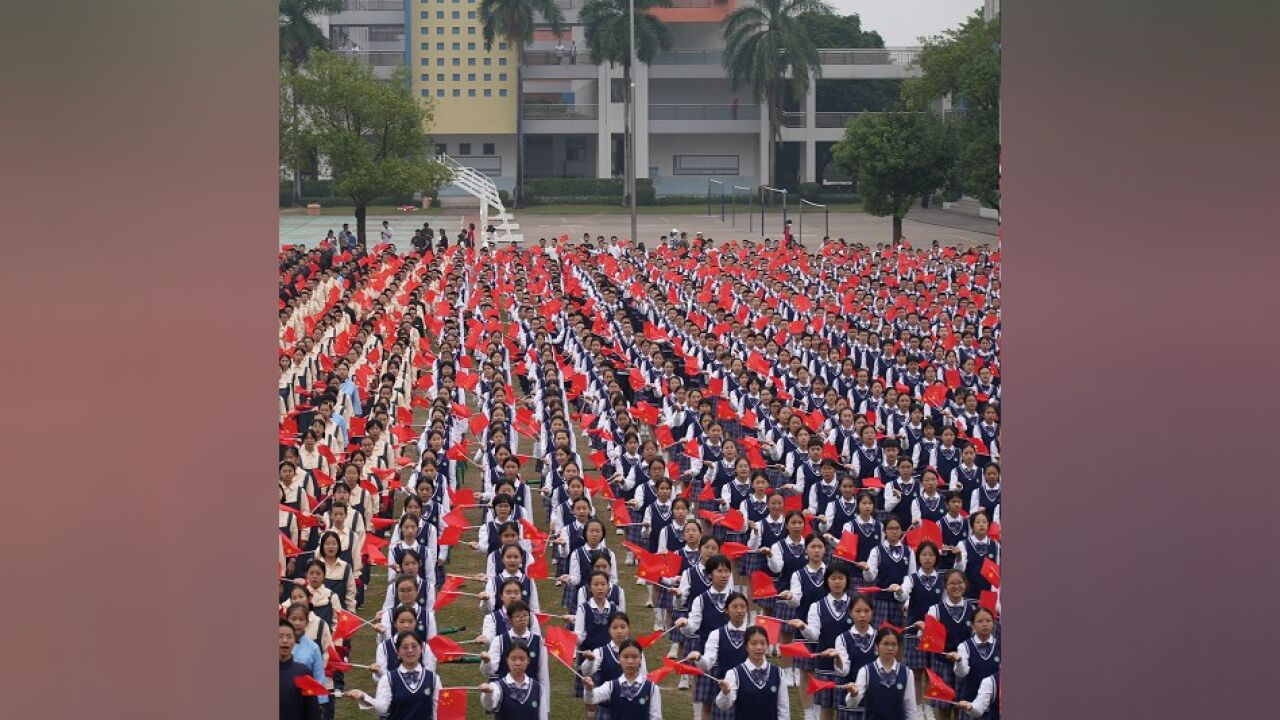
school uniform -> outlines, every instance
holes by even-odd
[[[686,642],[686,652],[699,651],[705,649],[709,636],[727,623],[727,616],[725,612],[725,601],[734,588],[729,584],[722,590],[717,590],[711,587],[694,599],[690,607],[689,620],[683,631],[690,640],[696,638],[696,643]],[[713,702],[718,689],[718,684],[708,677],[698,676],[694,685],[693,701],[698,704]],[[695,643],[697,647],[689,647]]]
[[[969,523],[964,516],[953,517],[946,513],[939,522],[942,533],[943,546],[956,548],[949,552],[941,552],[937,566],[939,570],[948,570],[954,568],[958,560],[960,552],[959,546],[970,533]]]
[[[776,720],[780,718],[790,718],[788,684],[785,673],[778,667],[766,661],[759,665],[748,659],[726,671],[724,678],[729,687],[728,692],[718,692],[715,699],[715,709],[736,720]]]
[[[878,587],[886,588],[894,584],[901,584],[908,574],[914,570],[915,560],[909,548],[903,542],[892,546],[886,541],[882,541],[871,550],[867,560],[868,568],[863,571],[863,580]],[[898,625],[902,618],[901,605],[892,592],[882,591],[873,593],[872,598],[874,624],[878,626],[885,621]]]
[[[901,581],[901,588],[895,598],[906,606],[905,626],[910,626],[923,620],[929,609],[941,601],[944,593],[942,574],[936,570],[932,573],[926,573],[916,568]],[[928,658],[919,648],[919,635],[915,633],[904,635],[903,661],[910,667],[919,668],[928,666]]]
[[[579,652],[587,650],[595,650],[609,643],[608,624],[609,617],[619,609],[617,605],[606,599],[602,607],[593,599],[588,599],[579,605],[575,615],[574,630],[579,640]],[[575,697],[582,697],[581,679],[576,679],[575,684]],[[580,653],[577,661],[580,665],[583,659]]]
[[[778,592],[791,591],[795,596],[801,592],[795,589],[796,573],[807,566],[807,554],[804,538],[793,544],[788,537],[783,537],[771,546],[771,554],[768,561],[768,568],[775,578],[775,586]],[[785,621],[797,617],[796,610],[800,605],[800,601],[794,596],[791,602],[777,601],[773,603],[773,616]],[[815,599],[819,592],[815,589],[813,591]],[[806,603],[803,610],[807,614],[808,607]]]
[[[725,485],[721,492],[721,509],[738,509],[752,493],[750,482],[740,484],[736,479]],[[712,529],[712,534],[720,543],[729,542],[745,543],[748,539],[746,531],[736,532],[729,530],[721,523],[716,523]]]
[[[850,706],[863,706],[866,720],[923,720],[923,714],[915,699],[914,676],[906,666],[896,661],[887,669],[877,660],[860,668],[854,681],[855,691],[845,694],[845,705]]]
[[[366,700],[362,700],[358,703],[361,709],[370,710],[389,720],[432,720],[438,716],[438,698],[441,685],[437,674],[421,665],[411,671],[401,664],[393,671],[389,671],[380,678],[375,693]]]
[[[489,693],[480,693],[481,705],[485,710],[494,714],[495,720],[547,720],[549,716],[549,709],[543,698],[543,694],[539,683],[527,674],[523,681],[518,682],[509,674],[497,681],[490,683],[493,689]]]
[[[858,515],[858,502],[856,497],[846,501],[843,497],[838,497],[827,506],[828,520],[826,532],[837,538],[841,538],[846,531],[851,531],[851,527]]]
[[[1000,638],[994,633],[982,642],[975,634],[957,646],[956,651],[961,658],[953,664],[958,684],[956,688],[958,700],[966,700],[972,702],[976,699],[983,681],[998,674],[1000,667]]]
[[[602,551],[608,554],[611,560],[609,573],[611,584],[617,585],[617,556],[608,547],[603,539],[600,544],[594,548],[585,543],[571,555],[569,570],[570,580],[565,585],[562,597],[562,603],[567,610],[575,610],[578,606],[577,599],[579,590],[584,584],[590,572],[591,566],[590,554],[597,551]]]
[[[587,699],[587,703],[597,705],[597,720],[662,720],[661,690],[656,684],[650,681],[642,674],[638,674],[634,682],[620,675],[616,678],[605,682],[593,688]]]
[[[912,520],[912,504],[919,495],[921,490],[921,484],[910,478],[905,484],[899,477],[887,483],[883,496],[885,510],[888,516],[897,517],[904,529],[910,527]]]
[[[960,555],[956,561],[956,569],[963,571],[968,581],[966,597],[977,599],[981,592],[992,590],[991,584],[983,577],[981,572],[984,559],[989,558],[996,563],[1000,563],[1000,544],[988,536],[979,542],[971,535],[964,539],[960,545]]]
[[[747,657],[744,634],[748,624],[744,618],[743,625],[735,626],[727,622],[720,628],[709,635],[699,665],[716,680],[724,678],[729,670],[746,661]],[[734,720],[734,713],[730,710],[724,710],[717,705],[712,708],[712,720]]]
[[[931,495],[926,494],[922,487],[910,504],[910,525],[927,520],[941,524],[942,519],[946,514],[946,508],[945,499],[942,493],[936,491]]]
[[[946,639],[944,645],[944,653],[956,651],[957,647],[972,634],[972,620],[978,606],[974,599],[964,598],[959,604],[953,604],[948,596],[944,595],[943,599],[929,609],[927,613],[940,621],[946,631]],[[933,670],[952,688],[956,686],[954,664],[938,653],[931,656]]]
[[[985,481],[970,493],[968,497],[968,512],[971,514],[981,509],[986,511],[989,519],[995,519],[1001,500],[1001,485],[998,480],[994,487],[990,486]]]
[[[812,651],[816,653],[835,648],[835,640],[850,628],[853,622],[850,612],[852,595],[846,592],[843,597],[838,599],[829,594],[815,602],[810,606],[803,634],[808,642],[816,644]],[[822,679],[833,680],[837,678],[833,658],[814,658],[814,668],[818,677]],[[825,690],[815,694],[814,703],[822,707],[834,708],[838,705],[837,690]]]
[[[837,660],[835,666],[838,676],[836,681],[838,685],[844,685],[855,681],[859,670],[876,659],[878,654],[875,645],[875,626],[869,625],[865,633],[859,632],[855,627],[851,627],[837,638],[835,646],[837,653]],[[864,708],[846,708],[842,702],[839,712],[840,720],[860,720],[865,717]],[[837,697],[842,692],[836,690]]]

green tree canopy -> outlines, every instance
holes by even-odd
[[[941,188],[947,180],[947,171],[954,162],[953,152],[940,118],[931,112],[891,112],[875,115],[859,116],[849,124],[842,139],[833,149],[833,158],[838,166],[852,175],[867,212],[879,216],[893,216],[893,239],[896,243],[902,237],[902,221],[916,200]]]
[[[279,46],[282,54],[291,69],[297,67],[303,63],[313,49],[326,47],[327,39],[311,18],[321,14],[336,12],[342,9],[342,0],[279,0]]]
[[[937,99],[950,95],[956,104],[965,108],[965,116],[957,125],[958,158],[955,173],[960,189],[977,197],[990,207],[999,208],[998,167],[1000,147],[999,139],[1000,41],[999,16],[987,22],[978,11],[957,28],[946,31],[942,35],[927,39],[922,49],[920,63],[922,75],[903,83],[902,99],[910,109],[927,110]]]
[[[365,240],[365,217],[367,205],[377,198],[397,194],[433,191],[448,178],[448,171],[430,156],[431,142],[425,131],[431,120],[431,106],[411,94],[406,68],[399,68],[389,82],[375,78],[370,67],[327,51],[315,51],[290,82],[317,149],[329,162],[334,176],[336,193],[351,197],[355,205],[358,238]]]

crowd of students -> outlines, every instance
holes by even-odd
[[[988,249],[869,247],[828,239],[816,250],[754,242],[660,246],[649,253],[604,237],[572,244],[565,236],[552,247],[412,249],[285,248],[280,257],[280,527],[282,712],[330,716],[341,701],[390,718],[454,717],[461,688],[446,688],[436,669],[462,655],[435,610],[457,601],[475,602],[481,705],[501,720],[551,718],[550,667],[564,662],[576,675],[575,693],[594,720],[657,718],[673,703],[692,703],[695,720],[790,718],[793,692],[805,720],[999,717],[1000,408],[999,252]],[[482,553],[486,572],[472,576],[449,572],[459,553]],[[349,654],[354,643],[375,643],[374,663],[356,668]],[[653,629],[636,627],[627,605],[653,607]],[[371,672],[376,690],[364,693],[346,682],[353,672]],[[638,588],[623,588],[618,569],[634,564]],[[385,599],[370,592],[375,572],[388,578]],[[538,583],[561,588],[557,599],[539,595]],[[556,718],[580,714],[558,706]],[[300,696],[283,699],[291,682]]]

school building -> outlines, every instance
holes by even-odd
[[[624,90],[621,67],[595,63],[588,53],[579,13],[586,0],[556,0],[569,27],[561,38],[541,29],[523,53],[522,88],[517,88],[517,49],[499,40],[486,52],[476,0],[346,0],[343,11],[319,19],[334,49],[371,65],[380,76],[389,77],[397,65],[409,67],[414,93],[433,102],[432,134],[438,152],[491,178],[497,187],[509,191],[515,186],[517,92],[522,93],[525,179],[548,177],[621,177],[624,173]],[[752,99],[749,88],[733,88],[721,63],[724,43],[720,35],[723,20],[744,0],[672,0],[672,6],[651,11],[673,30],[674,48],[635,70],[637,177],[651,178],[658,195],[697,195],[707,192],[707,179],[752,188],[766,181],[769,135],[766,108]],[[918,46],[875,49],[821,49],[821,78],[782,115],[781,139],[784,145],[777,155],[778,178],[817,183],[835,176],[827,170],[830,151],[855,113],[836,107],[818,107],[818,83],[907,78],[917,74]]]

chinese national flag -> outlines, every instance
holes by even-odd
[[[752,409],[747,409],[742,416],[742,424],[745,429],[754,430],[757,428],[757,423],[758,419],[756,414]]]
[[[747,448],[746,454],[750,465],[753,470],[763,469],[767,467],[767,464],[760,450],[757,447]]]
[[[363,620],[358,616],[353,613],[339,609],[337,612],[337,622],[332,634],[334,641],[345,639],[352,636],[363,624]]]
[[[802,496],[798,494],[784,497],[784,511],[786,512],[803,510],[803,500]]]
[[[438,695],[438,720],[466,720],[467,710],[466,688],[448,688],[440,691]]]
[[[577,636],[571,631],[565,628],[557,626],[544,626],[543,631],[544,643],[551,654],[555,656],[562,662],[571,667],[576,653],[577,645]]]
[[[978,600],[978,605],[991,611],[994,617],[998,618],[997,603],[998,596],[996,592],[988,590],[980,591],[980,596]]]
[[[407,425],[412,424],[413,416],[411,409],[400,405],[396,410],[396,418],[397,422]]]
[[[468,391],[474,391],[479,380],[479,376],[475,374],[466,372],[459,372],[455,374],[455,379],[458,386],[463,388]]]
[[[660,445],[664,449],[676,444],[676,442],[670,428],[664,425],[660,425],[655,428],[654,434]]]
[[[596,469],[600,469],[607,463],[607,458],[604,452],[599,450],[596,450],[591,452],[588,456]]]
[[[737,509],[731,509],[725,513],[720,523],[733,532],[744,532],[746,525],[746,520],[741,511]]]
[[[546,558],[536,557],[528,568],[528,577],[533,580],[544,580],[548,579],[548,571]]]
[[[630,525],[633,521],[629,509],[624,500],[618,500],[613,503],[612,507],[614,522],[621,525]]]
[[[737,421],[737,416],[729,402],[725,400],[721,400],[716,403],[716,411],[717,419],[723,421]]]
[[[354,417],[349,420],[349,435],[352,437],[363,437],[365,434],[365,430],[366,420],[363,418],[356,418]]]
[[[954,689],[947,685],[943,679],[935,673],[932,669],[926,668],[928,680],[927,687],[925,691],[925,698],[950,702],[954,702],[956,697],[956,693]]]
[[[777,645],[781,629],[784,623],[780,620],[774,618],[757,615],[755,619],[755,624],[765,629],[768,639],[770,645]]]
[[[721,544],[721,553],[731,560],[735,561],[751,551],[747,545],[736,542],[726,542]]]
[[[722,396],[724,387],[724,382],[722,378],[716,377],[711,377],[708,382],[708,392],[713,397],[718,397]],[[727,402],[723,405],[727,406]]]
[[[479,436],[487,429],[489,422],[488,416],[478,413],[471,417],[468,428],[471,434]]]
[[[802,416],[805,424],[812,432],[818,432],[826,421],[826,417],[821,410],[814,410],[806,416]]]
[[[315,468],[311,472],[318,486],[322,489],[326,489],[334,483],[333,478],[319,468]]]
[[[318,681],[313,677],[309,675],[302,675],[294,678],[294,683],[305,697],[321,697],[329,695],[329,691]]]
[[[451,499],[453,504],[458,506],[471,505],[476,505],[475,491],[470,488],[462,488],[455,491],[451,491]]]
[[[461,596],[456,592],[450,592],[442,591],[437,594],[433,607],[433,610],[439,611],[456,601]]]
[[[646,554],[646,556],[640,558],[636,573],[637,577],[655,584],[660,583],[665,571],[667,570],[665,558],[655,554]]]
[[[696,666],[677,661],[666,656],[663,660],[664,668],[668,668],[680,675],[685,675],[704,676],[705,672]]]
[[[302,551],[286,536],[282,533],[280,533],[281,541],[284,551],[285,558],[300,556]]]
[[[682,451],[687,457],[694,458],[701,458],[701,451],[699,443],[696,439],[691,439],[683,444]]]
[[[318,445],[317,448],[318,453],[330,464],[336,464],[336,459],[331,449],[325,445]]]
[[[865,488],[873,488],[882,490],[886,487],[884,483],[879,477],[869,477],[861,479],[862,486]]]
[[[456,402],[451,404],[451,414],[456,418],[463,420],[471,418],[472,414],[471,410],[465,404],[457,403]]]
[[[999,543],[1001,540],[1001,532],[999,523],[991,521],[988,530],[988,536]]]
[[[942,654],[946,643],[946,628],[938,619],[926,614],[924,620],[924,628],[920,638],[918,647],[921,651]]]
[[[981,569],[981,576],[986,580],[994,587],[998,587],[1000,583],[1000,566],[989,557],[985,557],[983,561]]]
[[[943,544],[941,530],[939,524],[935,521],[922,519],[920,526],[912,529],[907,532],[905,540],[906,544],[912,549],[916,549],[921,542],[927,540],[933,542],[936,547],[941,548]]]
[[[944,371],[944,380],[946,387],[947,387],[953,390],[961,386],[961,380],[958,371],[953,369],[948,369]]]
[[[445,636],[435,635],[428,639],[427,644],[440,663],[446,663],[465,655],[467,654],[460,645],[455,641]]]
[[[778,648],[783,657],[794,658],[803,658],[805,659],[814,657],[814,653],[812,653],[804,642],[793,642],[779,645]]]
[[[339,658],[337,659],[331,657],[327,661],[325,667],[325,674],[331,676],[336,672],[348,672],[353,669],[353,665]]]
[[[858,551],[858,532],[851,530],[846,530],[842,535],[837,545],[833,551],[835,556],[850,562],[856,562]]]
[[[457,461],[462,462],[467,460],[467,452],[468,450],[465,438],[463,441],[450,447],[446,453],[446,458]]]
[[[646,635],[636,637],[636,642],[641,648],[646,650],[654,644],[666,634],[666,631],[659,630]],[[653,680],[652,675],[651,674],[649,680]]]
[[[770,373],[771,367],[768,361],[758,352],[752,352],[748,359],[747,366],[749,370],[763,376],[767,376]]]
[[[927,388],[923,394],[924,400],[930,405],[936,408],[942,407],[946,400],[947,393],[948,389],[946,385],[939,383],[935,383]]]
[[[836,685],[835,681],[822,680],[818,678],[812,673],[807,673],[807,681],[805,689],[806,693],[812,695],[820,691],[830,689],[834,689]]]
[[[638,420],[648,425],[653,426],[658,425],[658,412],[657,408],[644,401],[639,401],[633,406],[631,414]]]
[[[698,496],[698,500],[703,501],[714,501],[716,498],[714,492],[714,487],[712,483],[706,483]]]
[[[376,545],[366,542],[363,548],[363,553],[368,559],[370,565],[375,565],[386,566],[388,562],[387,558]],[[374,536],[365,536],[368,538]]]
[[[451,526],[445,528],[441,533],[436,544],[446,547],[456,545],[461,539],[464,528],[460,526]]]
[[[757,600],[776,596],[778,594],[772,577],[767,573],[761,570],[758,570],[752,573],[750,580],[752,598]]]

